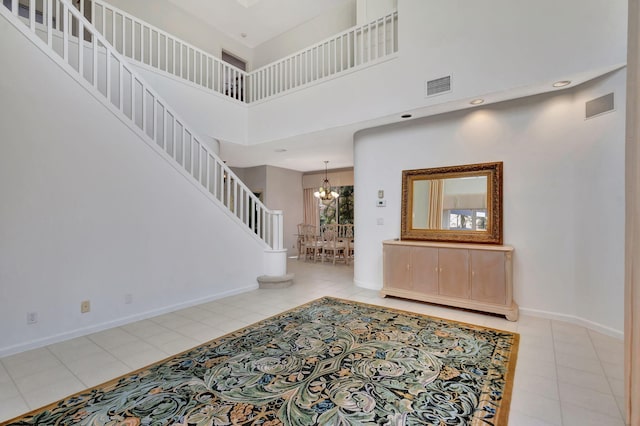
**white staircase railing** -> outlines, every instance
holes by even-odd
[[[253,102],[269,98],[287,91],[336,76],[360,67],[382,60],[398,51],[397,27],[398,13],[394,12],[365,25],[354,27],[272,63],[250,72],[248,76],[249,90],[247,102]]]
[[[160,70],[236,100],[242,101],[246,99],[246,86],[247,73],[232,65],[188,43],[183,41],[152,25],[100,0],[81,0],[78,6],[83,14],[121,55]]]
[[[398,51],[398,13],[394,12],[361,26],[356,26],[277,61],[247,73],[192,45],[101,0],[80,0],[79,5],[82,14],[87,17],[115,49],[125,57],[191,82],[207,89],[247,103],[263,100],[315,82],[334,77],[351,70],[383,60]]]
[[[80,12],[67,0],[12,0],[0,8],[0,13],[30,36],[34,43],[44,42],[40,46],[70,73],[131,125],[133,129],[151,145],[156,145],[227,210],[240,222],[254,233],[273,250],[283,250],[283,212],[269,210],[203,142],[150,86],[138,75],[132,65],[112,47],[109,43]]]

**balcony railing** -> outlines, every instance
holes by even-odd
[[[391,55],[398,51],[397,30],[397,12],[393,12],[368,24],[352,28],[270,64],[249,73],[248,79],[250,88],[248,102],[254,102],[272,97],[299,87],[337,76],[353,69],[374,63]]]
[[[246,85],[247,73],[180,39],[146,22],[100,0],[83,0],[79,5],[81,12],[91,20],[96,28],[119,53],[128,58],[180,78],[207,89],[240,101],[246,99]]]
[[[137,62],[186,80],[194,84],[238,101],[247,103],[261,101],[313,83],[335,77],[355,69],[375,63],[398,52],[398,13],[394,12],[362,26],[356,26],[277,61],[248,73],[166,32],[100,0],[81,0],[79,4],[80,12],[89,19],[110,44],[122,55]]]

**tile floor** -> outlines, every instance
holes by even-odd
[[[518,332],[521,336],[510,416],[511,426],[547,425],[580,426],[596,425],[605,426],[623,425],[623,342],[572,324],[522,315],[518,322],[509,322],[502,318],[391,298],[381,299],[375,291],[358,288],[353,285],[353,267],[342,265],[315,264],[293,260],[289,261],[289,270],[297,275],[293,287],[276,290],[257,290],[189,308],[0,359],[0,422],[123,374],[321,296],[329,295]]]

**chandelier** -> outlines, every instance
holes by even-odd
[[[323,201],[331,201],[339,197],[339,193],[333,190],[328,179],[327,174],[327,167],[328,161],[325,160],[325,177],[321,186],[320,186],[318,191],[314,192],[314,196],[319,199]]]

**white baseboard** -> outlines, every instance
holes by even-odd
[[[258,289],[258,284],[253,285],[220,293],[214,295],[175,304],[156,309],[154,309],[115,320],[106,322],[53,335],[8,347],[0,348],[0,357],[4,357],[26,351],[57,343],[67,340],[135,322],[178,310],[190,307],[253,290]]]
[[[562,321],[578,325],[615,338],[624,339],[624,332],[577,316],[552,312],[528,308],[520,307],[520,313],[523,314],[549,319]]]
[[[379,285],[358,280],[354,280],[354,285],[357,287],[372,290],[380,290],[383,288]]]
[[[623,340],[624,338],[624,332],[577,316],[529,308],[520,307],[519,309],[521,314],[525,314],[537,317],[556,320],[563,321],[584,327],[609,336]],[[354,284],[358,287],[371,290],[381,290],[380,286],[370,283],[358,280],[354,280]]]

